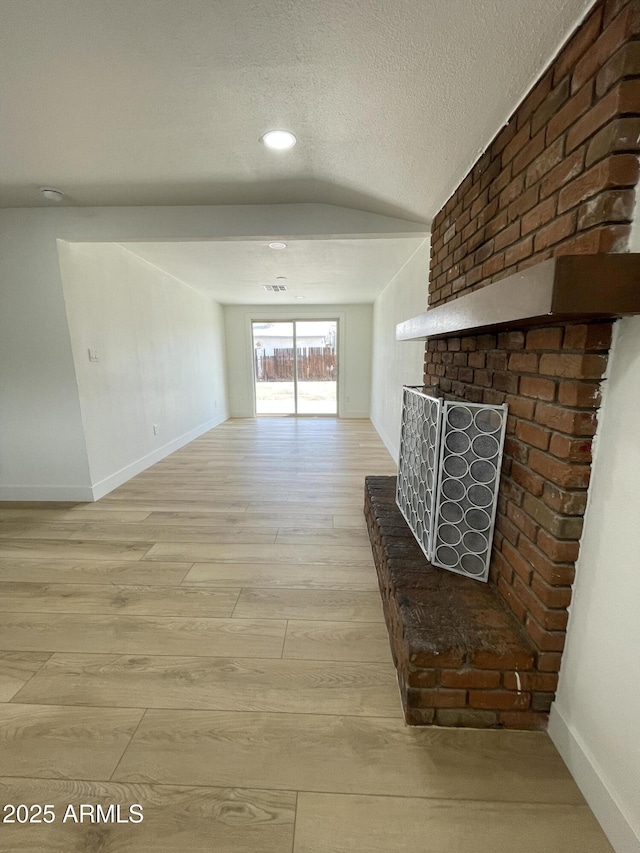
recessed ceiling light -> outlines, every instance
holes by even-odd
[[[292,148],[297,142],[295,135],[289,131],[283,130],[273,130],[266,133],[262,136],[261,140],[266,147],[276,150],[286,150]]]
[[[279,249],[286,249],[288,245],[284,242],[279,241],[269,242],[269,248],[278,250]]]
[[[294,297],[298,300],[303,300],[307,297],[301,295]]]
[[[287,279],[287,277],[283,276],[279,276],[275,279],[278,281],[286,281]]]
[[[63,193],[59,191],[52,188],[42,188],[41,193],[46,199],[57,202],[61,201],[63,197]]]

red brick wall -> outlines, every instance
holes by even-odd
[[[600,401],[600,381],[606,365],[611,336],[612,322],[595,324],[557,326],[429,341],[425,358],[426,383],[438,385],[446,397],[492,404],[508,403],[509,410],[491,575],[502,595],[539,650],[537,668],[543,671],[558,671],[569,604],[590,474],[591,444],[596,427],[596,411]]]
[[[640,9],[638,0],[600,0],[438,215],[433,223],[429,307],[434,307],[555,255],[626,251],[634,207],[640,147]],[[555,674],[559,669],[590,474],[591,444],[611,337],[611,322],[518,330],[428,342],[425,357],[425,383],[438,385],[447,397],[474,402],[509,403],[509,418],[491,575],[504,599],[535,644],[537,670]]]
[[[433,307],[554,255],[625,251],[627,245],[639,172],[638,161],[640,129],[640,41],[640,3],[634,0],[601,0],[438,214],[433,221],[429,303]]]

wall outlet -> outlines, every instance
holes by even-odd
[[[153,424],[153,433],[154,435],[158,435],[159,433],[159,425],[157,424]]]
[[[346,396],[346,402],[349,403],[351,402],[351,398],[350,396]]]

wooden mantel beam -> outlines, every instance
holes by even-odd
[[[594,320],[640,313],[640,253],[624,254],[570,255],[553,258],[427,311],[397,325],[396,340],[424,340],[461,334],[536,325]]]

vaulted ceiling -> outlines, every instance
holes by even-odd
[[[0,0],[0,207],[46,205],[38,188],[51,185],[65,191],[65,205],[145,205],[324,202],[428,223],[588,8],[590,0],[179,0]],[[258,140],[266,130],[282,127],[292,130],[300,142],[291,152],[269,152]]]

